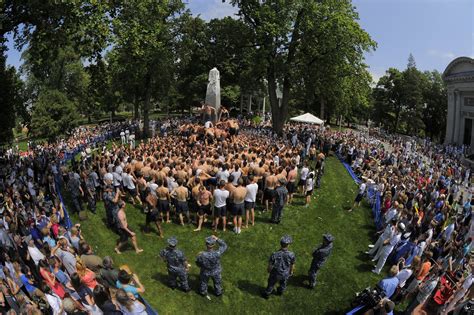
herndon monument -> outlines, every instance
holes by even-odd
[[[220,111],[221,102],[220,93],[220,73],[215,67],[210,70],[209,75],[207,88],[205,102],[208,106],[209,105],[214,108],[212,116],[212,121],[215,122],[217,121],[219,111]]]
[[[470,153],[474,152],[474,100],[474,59],[467,57],[459,57],[452,61],[447,67],[443,74],[443,79],[447,85],[448,103],[447,123],[446,130],[445,144],[470,145]]]

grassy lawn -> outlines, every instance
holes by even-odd
[[[376,276],[370,272],[372,267],[360,252],[366,250],[373,234],[373,223],[369,209],[364,207],[350,214],[345,211],[351,205],[357,188],[344,168],[336,158],[330,157],[326,165],[326,172],[322,181],[322,188],[315,193],[313,202],[309,208],[304,208],[302,197],[297,197],[293,205],[285,208],[282,224],[274,225],[269,223],[270,214],[266,213],[256,215],[256,226],[237,235],[230,232],[219,232],[218,236],[225,240],[230,247],[222,257],[223,273],[224,295],[218,298],[211,294],[211,302],[196,293],[199,271],[195,264],[195,256],[205,248],[204,238],[212,233],[209,227],[200,232],[193,232],[194,226],[181,227],[176,224],[164,224],[165,239],[161,240],[154,232],[147,236],[140,231],[144,223],[145,217],[138,208],[128,205],[127,214],[131,226],[137,233],[139,245],[146,251],[137,256],[130,246],[122,255],[116,255],[113,250],[117,235],[105,228],[103,221],[105,216],[102,202],[98,206],[98,215],[89,214],[89,220],[82,223],[83,234],[100,256],[111,255],[117,265],[128,264],[134,272],[138,274],[146,289],[144,296],[160,314],[255,314],[342,314],[349,309],[349,304],[356,292],[370,285],[374,285],[383,276]],[[266,271],[268,258],[273,251],[278,250],[280,237],[285,234],[292,235],[294,242],[290,247],[297,255],[295,275],[291,279],[284,296],[271,296],[268,301],[260,297],[260,290],[265,287],[268,275]],[[187,294],[177,290],[173,291],[166,286],[166,266],[157,256],[160,249],[166,247],[166,237],[177,235],[179,242],[178,247],[182,249],[192,266],[190,273],[190,281],[193,291]],[[313,248],[321,242],[322,236],[326,232],[331,232],[335,237],[334,252],[319,274],[317,288],[311,291],[303,286],[310,263]]]

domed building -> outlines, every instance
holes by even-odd
[[[472,153],[474,148],[474,63],[474,59],[467,57],[460,57],[453,60],[447,67],[443,74],[443,79],[447,86],[448,102],[448,109],[446,131],[445,144],[469,145]]]

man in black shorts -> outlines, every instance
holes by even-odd
[[[150,187],[146,188],[146,193],[147,195],[145,200],[147,209],[146,216],[145,229],[144,229],[146,233],[149,233],[149,227],[150,223],[154,222],[159,232],[160,237],[162,238],[164,237],[163,232],[161,225],[161,219],[160,214],[156,207],[157,203],[157,197],[152,193]]]
[[[166,216],[166,222],[170,224],[170,194],[168,188],[164,186],[164,181],[160,179],[158,179],[157,184],[159,186],[156,191],[156,194],[158,198],[158,211],[161,213],[162,223],[164,219],[165,214]]]
[[[203,223],[207,216],[211,216],[212,214],[211,207],[211,203],[210,203],[213,197],[210,191],[208,191],[202,184],[199,188],[199,193],[197,202],[198,206],[198,227],[193,231],[200,231]]]
[[[133,246],[137,254],[143,252],[143,249],[140,249],[137,244],[136,234],[134,232],[128,225],[128,224],[125,212],[126,204],[122,200],[120,203],[120,208],[117,214],[118,228],[118,233],[120,237],[115,248],[116,254],[121,254],[120,248],[127,242],[129,238],[131,238]]]
[[[183,185],[184,181],[182,179],[178,178],[177,182],[178,186],[171,193],[172,198],[175,200],[175,204],[176,212],[179,216],[180,224],[184,226],[184,222],[183,213],[187,218],[189,223],[190,219],[189,214],[189,208],[187,200],[189,199],[189,192],[188,188]]]
[[[238,181],[238,185],[232,192],[230,196],[233,202],[233,213],[234,217],[233,219],[234,227],[234,231],[237,235],[241,233],[242,217],[245,213],[244,199],[245,199],[247,192],[246,186],[243,186],[243,179],[239,177]]]

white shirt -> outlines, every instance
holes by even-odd
[[[235,186],[237,186],[239,178],[241,177],[242,173],[240,169],[238,171],[234,171],[230,174],[234,177],[232,184]]]
[[[256,202],[256,198],[258,190],[258,184],[256,183],[252,183],[246,186],[247,192],[246,196],[244,200],[244,201],[249,202]]]
[[[158,185],[156,183],[152,182],[151,181],[148,185],[148,186],[151,190],[152,196],[153,194],[156,198],[156,190],[158,187]]]
[[[219,189],[219,188],[215,190],[213,195],[214,197],[214,206],[217,207],[222,207],[226,206],[226,200],[229,196],[229,191],[223,189]]]
[[[135,189],[136,188],[131,175],[127,173],[124,173],[122,177],[123,185],[127,188],[131,190]]]
[[[57,295],[53,293],[54,294],[45,294],[46,297],[49,304],[50,305],[54,315],[66,315],[66,312],[62,311],[63,312],[60,312],[62,304],[61,300]]]
[[[227,184],[228,180],[228,179],[230,175],[229,171],[227,170],[223,171],[221,170],[217,172],[216,177],[217,177],[219,181],[224,180]]]
[[[314,189],[314,179],[312,178],[308,178],[306,181],[306,191],[310,191]]]
[[[35,265],[38,265],[39,261],[46,258],[45,257],[44,254],[36,247],[34,247],[28,246],[28,251],[30,255],[34,261]]]
[[[402,269],[396,276],[399,280],[399,287],[403,288],[405,284],[408,279],[409,279],[413,272],[413,270],[406,268],[407,269]]]
[[[305,167],[304,166],[301,170],[300,176],[301,180],[306,180],[309,173],[309,168]]]

